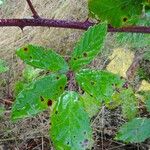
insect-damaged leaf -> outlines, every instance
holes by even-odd
[[[80,87],[81,85],[82,89],[92,96],[96,98],[97,100],[109,102],[113,93],[118,92],[119,92],[120,88],[122,88],[122,86],[124,82],[124,80],[120,78],[120,76],[114,74],[106,71],[97,71],[85,69],[86,70],[79,71],[81,72],[76,73],[76,79]]]
[[[39,46],[32,45],[28,45],[20,49],[16,52],[19,57],[26,63],[32,66],[43,69],[52,71],[53,72],[59,71],[64,72],[66,72],[68,70],[68,66],[66,62],[60,55],[53,51],[54,50],[44,48]]]
[[[134,19],[135,22],[136,17],[139,17],[142,13],[143,5],[142,7],[143,0],[88,0],[88,5],[90,13],[91,16],[103,21],[107,20],[109,24],[110,24],[115,27],[119,27],[124,25],[128,25],[130,24],[129,22]]]
[[[103,46],[107,31],[107,25],[106,23],[102,23],[102,24],[95,25],[94,27],[90,27],[84,34],[81,38],[80,40],[75,47],[72,55],[71,58],[70,64],[72,69],[74,70],[78,70],[79,69],[85,65],[89,64],[101,51],[102,47]]]
[[[63,93],[65,85],[66,85],[67,79],[65,75],[51,74],[51,75],[44,77],[38,80],[33,82],[30,84],[23,90],[19,93],[13,105],[12,109],[12,113],[11,115],[13,120],[19,119],[27,117],[30,117],[37,114],[38,113],[47,109],[51,102],[52,104],[53,100],[55,100]]]
[[[75,92],[73,92],[69,91],[62,94],[62,95],[59,99],[52,113],[51,120],[51,122],[50,135],[56,149],[58,150],[62,149],[69,150],[85,150],[89,148],[90,150],[90,146],[92,142],[92,131],[90,125],[90,121],[88,115],[84,110],[83,104],[82,103],[79,98],[79,95]]]
[[[116,140],[120,140],[126,142],[136,143],[145,141],[146,139],[150,137],[150,119],[144,118],[134,118],[133,120],[124,124],[120,129],[116,137],[115,138]]]

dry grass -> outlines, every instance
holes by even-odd
[[[40,45],[54,49],[59,53],[68,57],[75,43],[79,38],[83,31],[67,29],[45,28],[36,27],[36,28],[31,27],[27,27],[22,31],[18,28],[8,27],[10,28],[0,28],[0,58],[5,59],[10,69],[10,71],[0,76],[2,83],[0,81],[0,99],[4,98],[8,98],[8,94],[13,93],[13,86],[15,82],[20,78],[21,72],[24,66],[22,62],[17,57],[16,59],[15,50],[23,45],[31,43]],[[45,112],[41,114],[36,117],[29,119],[25,119],[16,123],[12,123],[9,118],[10,112],[11,107],[8,106],[3,118],[0,123],[0,149],[10,149],[14,150],[25,149],[43,149],[41,150],[53,149],[49,140],[48,130],[49,126],[49,113]],[[112,112],[107,110],[104,106],[102,108],[95,118],[92,121],[92,125],[94,130],[94,134],[95,142],[94,149],[107,149],[122,150],[126,149],[122,143],[118,143],[113,140],[113,136],[118,128],[124,121],[122,117],[119,109]],[[87,0],[78,0],[34,0],[33,3],[38,12],[40,16],[48,18],[53,18],[84,21],[88,17],[87,6]],[[24,0],[7,0],[7,2],[4,6],[0,8],[0,18],[27,18],[31,16],[28,6]],[[114,44],[111,36],[108,36],[108,42],[105,48],[105,53],[94,61],[92,63],[91,68],[104,68],[107,63],[107,56],[108,56],[112,46]],[[139,146],[135,146],[136,148]]]

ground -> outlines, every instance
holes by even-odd
[[[13,96],[14,83],[21,78],[21,73],[24,67],[23,63],[16,57],[15,52],[16,49],[26,44],[30,43],[52,48],[65,57],[69,56],[69,55],[72,50],[74,45],[79,38],[83,31],[79,30],[68,29],[64,29],[32,27],[26,27],[23,31],[18,28],[11,27],[7,28],[0,28],[0,58],[6,60],[7,64],[9,67],[9,71],[0,76],[0,102],[5,99],[6,103],[5,103],[6,110],[3,117],[0,120],[0,150],[12,150],[16,149],[21,150],[34,150],[40,149],[44,150],[53,149],[48,133],[49,123],[49,116],[47,111],[31,119],[27,119],[20,121],[16,123],[12,123],[9,118],[11,106],[8,102]],[[125,121],[120,114],[120,110],[119,108],[113,111],[114,112],[108,110],[103,106],[101,110],[92,120],[92,126],[94,130],[94,137],[95,143],[93,149],[97,150],[102,149],[116,150],[141,149],[146,150],[148,143],[137,144],[133,145],[127,145],[113,140],[114,135],[119,126]],[[34,0],[33,3],[36,9],[41,17],[63,19],[85,21],[88,17],[87,4],[87,0],[56,0]],[[0,8],[0,18],[28,18],[32,15],[25,0],[15,1],[17,0],[7,0],[5,4]],[[97,58],[91,65],[92,68],[103,68],[105,64],[108,53],[114,49],[113,38],[109,34],[105,48],[105,54]],[[131,54],[129,59],[133,59],[133,52],[132,54]],[[125,53],[129,52],[129,50],[125,50]],[[108,66],[109,69],[113,67]],[[0,105],[4,105],[4,104],[0,103]]]

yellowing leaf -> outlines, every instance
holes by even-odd
[[[150,83],[146,82],[148,81],[143,80],[138,91],[150,91]]]
[[[127,71],[129,67],[132,63],[134,56],[133,52],[132,52],[128,50],[120,49],[115,49],[113,53],[110,57],[111,62],[108,65],[106,69],[111,72],[115,74],[118,74],[123,77],[126,77],[126,71]]]

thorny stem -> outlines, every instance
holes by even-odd
[[[78,29],[82,30],[86,30],[91,26],[95,25],[95,23],[88,21],[87,20],[83,22],[76,21],[62,20],[54,19],[36,18],[37,19],[33,18],[35,19],[0,19],[0,27],[11,27],[9,26],[20,27],[22,29],[27,26],[36,27],[48,27],[65,28]],[[119,28],[115,28],[109,25],[108,28],[108,32],[124,32],[141,33],[150,33],[150,27],[140,26],[132,26]]]
[[[33,5],[32,4],[31,0],[26,0],[33,14],[33,19],[0,19],[0,27],[6,27],[10,26],[19,27],[23,30],[24,27],[28,26],[37,27],[37,26],[42,27],[51,27],[62,28],[66,28],[77,29],[86,30],[91,26],[95,25],[95,23],[93,23],[87,20],[83,22],[75,21],[62,20],[52,19],[40,18]],[[124,32],[141,33],[150,33],[150,27],[140,26],[134,26],[118,28],[115,28],[109,25],[108,28],[108,32]]]
[[[32,4],[31,0],[26,0],[28,4],[33,15],[34,20],[35,19],[40,18],[33,5]]]

